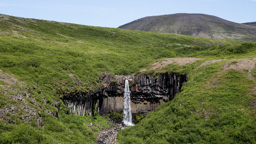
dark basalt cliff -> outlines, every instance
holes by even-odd
[[[124,96],[123,98],[125,79],[129,80],[130,89],[131,93],[131,108],[133,114],[145,114],[156,110],[160,103],[169,101],[173,99],[176,93],[180,92],[183,82],[188,81],[185,75],[176,74],[174,73],[170,74],[166,73],[153,74],[155,75],[149,74],[127,75],[127,76],[120,75],[102,74],[100,79],[104,85],[93,92],[92,91],[87,93],[83,92],[79,92],[71,93],[63,97],[65,104],[67,104],[70,109],[70,111],[78,115],[93,115],[93,112],[96,111],[102,115],[108,114],[114,112],[123,113],[123,108]]]

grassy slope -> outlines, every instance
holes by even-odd
[[[209,48],[205,45],[212,45],[215,43],[227,43],[231,44],[236,43],[231,41],[213,40],[166,34],[159,34],[116,29],[93,27],[37,20],[24,19],[11,17],[7,20],[3,19],[0,22],[1,32],[0,47],[1,57],[0,55],[1,68],[3,71],[14,74],[21,80],[30,85],[38,85],[39,89],[45,92],[45,95],[50,94],[59,88],[75,88],[88,85],[97,81],[98,77],[101,72],[106,72],[118,74],[129,74],[138,72],[141,68],[146,66],[158,59],[168,57],[186,56],[190,54],[183,54],[182,50],[186,51],[192,47],[196,50]],[[73,74],[78,81],[77,84],[68,74]]]
[[[182,87],[183,91],[176,96],[174,100],[168,103],[161,105],[157,112],[151,113],[138,124],[134,127],[129,128],[123,131],[119,132],[120,143],[128,144],[129,143],[181,143],[255,143],[256,125],[256,121],[255,117],[256,113],[255,105],[253,108],[252,104],[256,99],[256,94],[251,92],[251,89],[256,86],[255,80],[251,80],[246,75],[236,71],[231,71],[223,72],[222,67],[224,62],[198,68],[194,69],[201,63],[194,64],[181,68],[181,71],[189,74],[189,81]],[[172,66],[169,70],[175,71]],[[179,71],[179,69],[174,68]]]
[[[25,19],[6,16],[1,16],[0,21],[0,69],[7,73],[11,73],[30,88],[30,93],[43,108],[37,108],[37,112],[47,109],[51,111],[57,111],[57,109],[51,105],[55,103],[55,99],[59,100],[58,90],[72,91],[77,90],[81,90],[95,87],[99,76],[101,72],[107,72],[117,74],[130,74],[138,72],[143,67],[148,66],[152,63],[162,58],[173,57],[202,57],[208,59],[231,58],[252,58],[256,53],[254,44],[241,44],[233,41],[215,40],[173,35],[169,34],[159,34],[126,30],[84,26],[78,25],[37,20]],[[82,141],[95,142],[95,137],[89,127],[81,119],[81,117],[75,117],[64,114],[67,110],[61,102],[61,108],[59,112],[59,118],[57,119],[45,113],[41,114],[45,127],[37,129],[33,122],[29,124],[20,121],[20,114],[13,118],[19,122],[15,124],[6,124],[2,121],[0,127],[1,142],[20,142],[27,143],[42,142],[81,143]],[[184,92],[179,95],[173,102],[163,105],[158,113],[166,113],[161,118],[171,117],[177,113],[170,113],[169,109],[179,108],[183,108],[185,117],[177,117],[183,121],[189,117],[193,122],[189,126],[193,127],[195,123],[199,123],[205,126],[203,122],[204,119],[199,115],[197,119],[190,113],[191,107],[198,106],[196,98],[202,95],[191,92],[198,89],[195,84],[205,86],[205,82],[210,74],[206,69],[211,68],[207,66],[203,69],[190,70],[187,66],[184,71],[190,71],[191,79],[184,88]],[[150,129],[150,122],[155,121],[156,116],[153,112],[138,125],[121,133],[122,142],[126,143],[129,138],[133,140],[139,136],[138,141],[150,141],[144,137],[149,135],[153,140],[157,135],[152,134],[135,135],[138,128],[144,129],[150,132],[159,133],[158,129]],[[7,98],[13,93],[1,88],[0,93],[7,91],[7,95],[1,96],[1,108],[12,102]],[[178,107],[176,101],[185,103],[186,98],[195,97],[193,105],[186,107]],[[230,75],[236,74],[247,83],[254,83],[234,72]],[[194,79],[191,78],[196,76],[206,78],[202,80]],[[213,44],[230,44],[227,46],[216,46]],[[187,91],[187,97],[181,96]],[[46,99],[47,103],[43,103],[42,98]],[[25,88],[20,88],[21,94]],[[176,119],[170,119],[172,124]],[[182,134],[175,131],[173,131],[177,135]],[[28,136],[23,138],[23,132]],[[35,85],[38,89],[32,89]],[[122,137],[130,133],[130,136]],[[159,122],[160,125],[167,123]],[[215,92],[209,85],[211,91]],[[224,78],[222,82],[227,82]],[[5,85],[2,81],[0,85]],[[227,114],[232,114],[226,110]],[[184,129],[188,126],[184,124]],[[179,71],[183,68],[177,68]],[[99,124],[103,126],[107,124]]]

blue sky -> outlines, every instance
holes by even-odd
[[[240,23],[256,21],[256,0],[125,0],[127,1],[121,0],[40,0],[0,0],[0,13],[10,15],[28,18],[32,18],[65,22],[81,24],[85,25],[109,27],[116,27],[134,20],[147,16],[180,13],[201,13],[213,15],[232,21]]]

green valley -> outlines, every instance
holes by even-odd
[[[125,129],[118,132],[118,142],[126,144],[143,143],[256,143],[256,89],[256,73],[255,66],[256,42],[242,42],[227,40],[209,39],[171,34],[165,34],[112,28],[96,27],[42,20],[21,18],[5,15],[0,15],[0,143],[96,143],[96,138],[99,131],[113,127],[114,123],[96,113],[92,116],[79,116],[69,113],[69,109],[62,100],[63,93],[92,91],[101,86],[102,84],[99,78],[102,73],[108,73],[116,75],[146,74],[169,73],[187,74],[188,80],[182,87],[182,91],[171,101],[161,104],[155,112],[151,112],[136,125]],[[170,63],[160,69],[153,69],[151,65],[169,58],[201,58],[194,62],[180,65],[176,63]]]

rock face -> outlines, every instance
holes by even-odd
[[[100,114],[103,115],[114,112],[123,113],[124,94],[125,80],[128,79],[130,87],[131,95],[131,107],[133,115],[142,114],[146,114],[156,110],[160,103],[167,102],[173,99],[176,93],[180,92],[183,82],[187,81],[186,76],[173,73],[172,74],[164,73],[160,73],[155,75],[149,74],[143,74],[122,76],[120,75],[102,74],[100,79],[103,83],[103,87],[99,88],[95,91],[86,93],[84,92],[80,92],[72,93],[64,97],[63,99],[70,109],[70,111],[78,115],[93,115],[93,112],[96,111]]]

